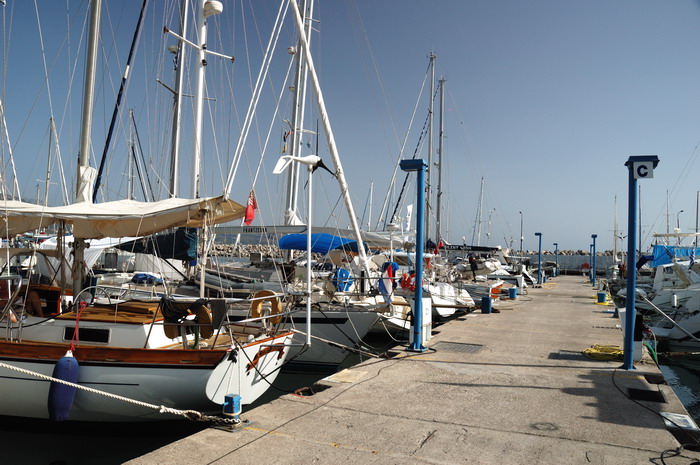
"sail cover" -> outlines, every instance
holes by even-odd
[[[325,254],[334,249],[351,247],[351,244],[357,244],[354,240],[325,233],[311,233],[311,240],[312,252],[317,253]],[[278,242],[279,248],[283,250],[307,250],[307,234],[289,234],[280,238]]]
[[[223,196],[209,198],[191,199],[172,198],[153,202],[142,202],[131,200],[123,200],[101,203],[82,202],[60,207],[47,207],[16,201],[0,201],[0,214],[4,221],[0,221],[0,234],[5,237],[38,229],[62,221],[68,225],[72,225],[74,238],[97,239],[108,237],[140,236],[152,234],[174,227],[200,227],[206,224],[219,224],[241,218],[245,215],[245,207]]]
[[[170,258],[189,261],[197,259],[197,230],[193,228],[178,228],[176,230],[137,239],[133,241],[125,242],[115,246],[118,249],[130,252],[137,253],[154,255],[166,259]]]

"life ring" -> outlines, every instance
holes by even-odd
[[[169,317],[166,311],[161,307],[161,313],[162,311],[166,320],[163,327],[166,337],[173,339],[182,336],[181,329],[182,326],[188,326],[188,320],[184,319],[188,315],[195,315],[194,321],[199,329],[200,338],[207,339],[213,336],[214,330],[210,310],[206,305],[202,304],[195,307],[191,307],[180,306],[180,308],[175,308],[175,313]]]
[[[196,321],[199,327],[200,335],[203,339],[207,339],[212,337],[214,333],[214,330],[212,322],[211,313],[209,309],[206,305],[200,305],[199,307],[195,308],[193,312],[196,317]]]
[[[265,302],[270,302],[270,316],[275,315],[279,315],[273,318],[269,318],[270,323],[274,325],[278,324],[281,320],[282,306],[282,302],[276,295],[274,291],[266,290],[257,291],[253,296],[253,301],[251,302],[250,313],[251,318],[262,318],[264,313],[263,304]]]

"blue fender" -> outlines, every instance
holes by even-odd
[[[69,419],[71,407],[73,403],[76,390],[75,387],[52,381],[49,388],[48,401],[49,418],[53,421],[65,421]],[[58,360],[54,368],[52,377],[77,384],[79,373],[79,366],[77,361],[73,356],[71,351],[68,351],[66,355]]]

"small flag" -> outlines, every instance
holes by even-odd
[[[254,219],[255,213],[255,209],[257,209],[257,204],[253,188],[251,190],[247,202],[245,214],[244,224],[247,226],[251,224]]]
[[[442,240],[440,240],[435,249],[434,253],[435,255],[439,254],[439,250],[444,247],[444,244]]]
[[[412,218],[413,204],[411,204],[406,207],[406,215],[404,221],[403,227],[403,231],[408,231],[410,230],[411,222]]]

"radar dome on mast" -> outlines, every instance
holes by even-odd
[[[214,0],[209,0],[205,2],[203,10],[204,16],[206,18],[213,15],[220,14],[223,12],[223,6],[222,2]]]

